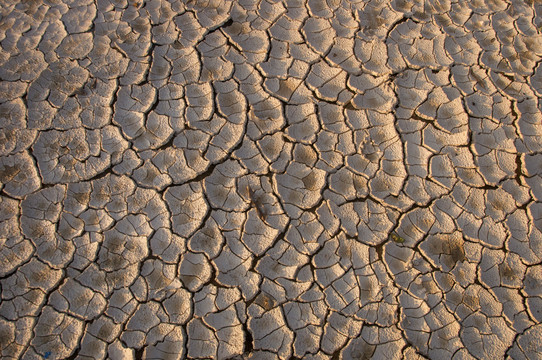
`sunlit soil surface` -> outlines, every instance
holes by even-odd
[[[542,36],[542,4],[539,0],[315,1],[43,0],[0,0],[0,358],[5,359],[410,359],[533,359],[542,357]]]

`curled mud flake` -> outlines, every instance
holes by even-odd
[[[263,255],[272,245],[279,234],[279,231],[270,226],[263,220],[253,213],[255,212],[249,212],[244,228],[244,231],[241,240],[254,255],[259,256]]]
[[[294,330],[296,337],[293,346],[295,356],[302,356],[308,353],[316,351],[319,347],[319,342],[321,338],[323,331],[321,327],[325,314],[321,311],[326,307],[322,299],[310,299],[309,301],[301,303],[293,302],[289,302],[284,305],[285,315],[290,328]],[[308,299],[310,290],[304,294]]]
[[[207,326],[205,324],[202,319],[194,318],[189,323],[187,328],[188,330],[188,341],[187,339],[188,356],[196,358],[205,357],[213,358],[217,356],[218,342],[212,330]]]
[[[167,296],[167,298],[163,301],[163,305],[171,323],[178,324],[185,324],[190,318],[192,314],[192,309],[191,305],[192,301],[192,297],[190,293],[186,290],[182,288],[172,290],[172,294]]]
[[[0,157],[0,188],[7,194],[17,198],[21,198],[39,189],[40,185],[40,179],[32,158],[30,156],[27,152],[25,152],[5,157]]]
[[[164,115],[160,115],[154,111],[152,111],[147,116],[145,124],[145,131],[133,140],[133,143],[137,150],[156,149],[163,145],[169,140],[173,133],[173,129],[169,123],[168,117]]]
[[[232,25],[225,28],[225,32],[235,44],[237,49],[242,49],[241,55],[246,58],[248,64],[258,64],[266,60],[269,49],[270,41],[265,29],[258,29],[251,27],[248,23],[234,22]]]
[[[541,351],[540,344],[536,341],[537,337],[541,334],[541,328],[540,324],[536,324],[531,328],[526,331],[517,338],[514,342],[514,344],[507,354],[515,358],[520,359],[527,359],[538,356]]]
[[[202,72],[200,76],[200,81],[205,82],[214,81],[223,81],[229,79],[233,72],[233,64],[224,58],[229,49],[228,40],[221,32],[214,32],[207,35],[197,47],[198,51],[202,54]]]
[[[30,147],[37,135],[36,130],[27,129],[27,122],[25,116],[25,105],[21,99],[16,99],[0,104],[0,155],[4,156],[17,153]],[[9,96],[2,94],[6,98]]]
[[[254,348],[257,350],[265,350],[277,353],[280,359],[288,358],[291,354],[291,347],[285,344],[290,344],[293,339],[293,333],[288,327],[285,321],[283,312],[282,312],[280,307],[277,307],[272,310],[264,313],[263,315],[255,317],[251,317],[248,322],[248,326],[252,334],[254,342]]]
[[[335,32],[329,21],[329,20],[314,18],[309,18],[302,28],[302,32],[307,40],[307,43],[318,53],[322,55],[327,53],[332,45],[336,36]]]
[[[56,185],[58,186],[41,189],[42,190],[27,196],[21,205],[22,209],[21,221],[23,232],[32,242],[36,249],[36,254],[39,259],[46,262],[51,266],[55,268],[63,268],[71,259],[75,249],[74,245],[71,240],[65,239],[58,233],[63,228],[56,229],[57,223],[61,219],[62,207],[61,202],[67,192],[65,186]]]
[[[242,354],[244,347],[245,335],[243,331],[242,325],[238,317],[235,307],[232,305],[226,309],[209,314],[205,317],[205,322],[216,332],[218,340],[218,350],[219,354],[223,354],[225,358],[230,357],[236,354]]]
[[[130,347],[135,348],[141,348],[149,345],[153,345],[164,340],[165,335],[173,330],[174,326],[165,322],[167,318],[162,307],[156,302],[150,301],[140,304],[137,308],[126,325],[126,331],[121,335],[121,339]]]
[[[21,80],[26,82],[36,80],[42,71],[47,68],[47,63],[45,62],[43,52],[36,50],[29,50],[11,57],[5,62],[4,61],[0,71],[0,77],[6,81],[14,81]]]
[[[166,174],[161,172],[151,161],[147,160],[138,168],[134,170],[133,175],[134,179],[140,186],[145,187],[152,188],[158,191],[163,191],[167,186],[171,185],[172,181],[171,177]]]
[[[180,327],[163,327],[163,331],[168,332],[161,341],[146,347],[145,348],[143,355],[146,358],[166,358],[174,354],[180,358],[184,358],[186,350],[183,345],[185,342],[185,336],[186,336]]]
[[[303,164],[292,162],[288,167],[285,174],[275,175],[274,180],[277,187],[280,198],[286,211],[293,214],[299,210],[296,209],[308,209],[316,205],[319,201],[321,197],[321,192],[326,182],[326,175],[324,171],[317,168],[311,168]]]
[[[343,348],[346,343],[351,339],[356,338],[360,335],[363,322],[353,317],[347,317],[331,310],[325,318],[324,333],[322,337],[322,343],[321,347],[324,352],[328,353],[332,353]]]
[[[106,300],[101,294],[93,292],[91,289],[84,287],[74,280],[71,279],[62,285],[58,290],[51,294],[50,299],[50,304],[58,311],[67,313],[71,315],[87,319],[94,319],[105,310],[106,304]]]
[[[208,204],[203,193],[203,189],[200,183],[184,184],[178,187],[170,187],[166,192],[164,197],[172,214],[171,218],[174,232],[179,235],[185,238],[189,238],[200,226],[204,220],[209,208]]]
[[[178,271],[179,273],[180,279],[186,288],[188,288],[191,292],[195,292],[198,290],[210,279],[212,270],[208,260],[203,254],[198,254],[187,252],[182,256]]]
[[[107,343],[111,342],[116,339],[122,327],[118,324],[115,324],[114,321],[106,317],[101,317],[94,321],[91,326],[89,326],[81,341],[81,346],[78,352],[83,356],[103,356],[105,357],[107,353]]]
[[[102,131],[79,128],[66,131],[56,131],[42,132],[33,146],[33,153],[37,160],[37,164],[42,178],[45,183],[69,183],[89,179],[106,170],[125,147],[126,143],[122,141],[112,144],[115,137],[115,130],[107,128]]]
[[[15,324],[5,321],[3,318],[0,322],[0,338],[2,339],[0,343],[0,351],[4,352],[14,345],[15,336],[16,328]]]
[[[250,299],[257,295],[261,279],[261,275],[259,273],[250,270],[252,266],[253,258],[252,254],[245,248],[244,252],[238,255],[228,246],[226,246],[218,257],[213,262],[217,269],[218,269],[217,280],[220,283],[228,286],[239,287],[246,298]],[[241,247],[240,241],[238,241],[239,245],[237,245],[233,248],[237,251],[237,247]]]
[[[217,166],[216,166],[212,174],[204,180],[204,186],[209,204],[214,208],[219,208],[227,211],[236,210],[244,210],[247,206],[237,191],[236,178],[240,177],[246,173],[245,169],[241,167],[237,161],[230,160]]]
[[[31,241],[25,238],[22,233],[18,221],[20,214],[19,202],[5,197],[0,197],[0,229],[0,244],[3,244],[0,248],[0,277],[10,273],[20,265],[29,259],[34,249]]]
[[[257,196],[254,191],[250,185],[247,185],[247,190],[248,196],[250,200],[250,205],[253,206],[260,220],[265,222],[265,220],[267,217],[267,211],[263,202],[263,198],[262,195]]]
[[[114,287],[131,284],[138,275],[133,271],[138,269],[139,264],[148,254],[148,237],[152,234],[152,230],[145,216],[141,215],[129,215],[116,223],[114,227],[104,233],[104,239],[99,252],[98,257],[96,262],[100,269],[107,274],[108,282]]]
[[[70,356],[75,351],[79,341],[82,336],[84,329],[84,325],[83,321],[69,315],[57,311],[49,306],[45,306],[39,319],[34,330],[35,335],[31,343],[32,348],[43,357],[48,352],[52,353],[59,357],[66,358]]]
[[[77,34],[71,34],[64,38],[60,45],[56,50],[56,53],[60,56],[58,57],[73,59],[83,59],[89,54],[92,49],[92,43],[93,37],[91,33],[79,33]]]
[[[242,164],[246,167],[252,169],[253,173],[258,174],[264,174],[267,170],[268,164],[264,157],[261,155],[259,150],[254,142],[246,137],[245,137],[242,144],[240,148],[233,153],[234,156],[239,159]]]

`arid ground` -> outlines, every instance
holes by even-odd
[[[5,359],[448,359],[541,359],[542,353],[542,4],[541,0],[296,0],[290,1],[256,0],[0,0],[0,358]]]

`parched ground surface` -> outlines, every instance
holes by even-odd
[[[393,1],[279,1],[1,0],[0,7],[0,353],[2,359],[171,359],[175,358],[262,359],[420,359],[533,359],[542,357],[542,87],[542,4],[538,1],[463,0]]]

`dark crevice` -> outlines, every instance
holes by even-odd
[[[254,348],[253,345],[254,341],[251,333],[249,329],[248,328],[246,323],[243,323],[242,325],[244,336],[245,334],[244,351],[244,355],[248,355],[253,352]]]
[[[333,354],[332,353],[331,360],[340,360],[342,359],[340,354],[342,350],[342,348],[337,349]]]
[[[110,174],[116,175],[113,171],[113,166],[110,166],[110,167],[92,177],[85,181],[90,182],[97,181],[104,178],[108,175],[112,175]]]
[[[134,358],[137,360],[143,360],[144,358],[143,356],[145,351],[145,347],[143,347],[139,349],[135,349],[135,354]]]
[[[79,354],[79,353],[81,349],[80,344],[79,347],[76,348],[72,355],[66,358],[66,360],[74,360],[78,358]],[[54,356],[53,358],[55,358]]]
[[[169,138],[166,143],[165,143],[159,147],[156,148],[155,151],[158,152],[165,150],[166,150],[171,147],[173,147],[173,144],[176,137],[177,133],[173,133]]]
[[[384,263],[385,263],[384,254],[384,246],[386,243],[387,242],[383,242],[373,247],[376,251],[377,252],[378,260],[379,260]]]
[[[515,172],[516,176],[515,175],[515,180],[519,186],[522,186],[522,182],[521,180],[523,179],[522,164],[521,154],[517,153],[515,157],[516,168]]]

